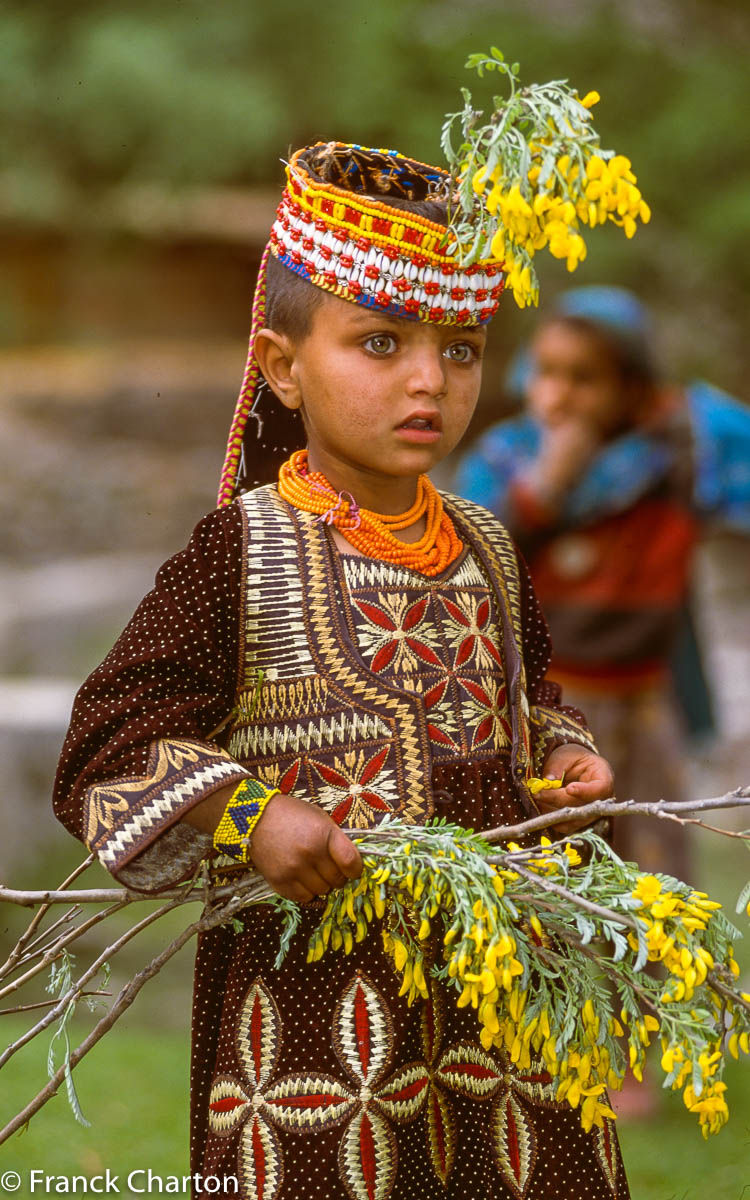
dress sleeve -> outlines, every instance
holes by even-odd
[[[704,381],[694,381],[686,390],[693,433],[696,465],[695,482],[695,503],[700,514],[713,525],[748,535],[750,529],[750,407]]]
[[[546,621],[536,596],[526,563],[519,553],[519,573],[521,597],[522,641],[527,681],[527,693],[530,711],[531,743],[535,774],[541,775],[544,762],[551,750],[560,745],[574,743],[596,752],[596,747],[583,715],[578,709],[563,704],[561,686],[545,677],[551,658],[551,641]]]
[[[102,864],[124,882],[150,891],[187,877],[210,847],[210,838],[179,823],[186,812],[213,792],[248,775],[245,769],[213,740],[213,733],[232,709],[236,693],[243,542],[243,514],[239,503],[206,516],[198,525],[186,549],[168,561],[158,572],[154,586],[102,664],[93,672],[76,697],[55,783],[54,809],[63,824],[97,854]]]

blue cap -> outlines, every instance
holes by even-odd
[[[619,334],[633,335],[648,339],[651,322],[648,310],[634,294],[620,287],[594,285],[578,288],[562,293],[554,303],[554,312],[558,315],[577,317],[596,325],[603,326]]]

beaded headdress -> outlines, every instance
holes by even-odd
[[[344,299],[397,316],[438,324],[484,325],[495,314],[503,284],[502,260],[490,258],[466,267],[446,249],[445,227],[415,212],[396,209],[388,202],[393,199],[446,201],[450,179],[449,173],[409,159],[395,151],[374,150],[355,145],[327,142],[296,152],[287,169],[288,180],[270,236],[271,250],[283,264],[307,280]]]
[[[430,166],[393,151],[335,142],[319,143],[297,151],[287,166],[287,180],[260,267],[254,300],[248,359],[232,424],[217,502],[227,504],[260,473],[246,468],[245,455],[249,416],[256,418],[265,440],[266,466],[275,473],[274,455],[285,455],[296,446],[269,444],[294,440],[300,417],[276,406],[261,416],[260,403],[265,386],[254,352],[255,335],[264,326],[266,270],[269,254],[303,279],[337,297],[393,316],[441,325],[478,326],[492,319],[506,282],[520,306],[536,302],[538,291],[532,258],[544,246],[573,271],[587,251],[579,227],[613,221],[632,237],[637,217],[648,221],[649,213],[627,159],[601,149],[589,110],[600,98],[593,91],[582,99],[563,82],[518,87],[518,64],[508,65],[494,47],[489,56],[472,55],[467,65],[482,73],[493,70],[505,75],[511,89],[508,100],[494,99],[492,112],[483,120],[464,88],[465,110],[447,117],[441,138],[449,169]],[[416,201],[438,201],[447,215],[447,224],[438,223],[404,205]],[[458,149],[452,145],[452,132],[459,122],[463,139]]]

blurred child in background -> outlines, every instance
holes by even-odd
[[[685,727],[702,732],[711,726],[710,704],[689,619],[688,601],[693,553],[702,524],[715,519],[734,530],[750,534],[750,410],[706,382],[693,383],[683,390],[665,385],[651,346],[648,312],[632,294],[614,287],[586,287],[565,293],[541,325],[529,349],[520,353],[511,371],[511,385],[526,395],[526,413],[491,427],[460,463],[455,490],[499,514],[524,551],[550,628],[555,650],[549,676],[565,685],[567,699],[585,710],[600,747],[615,769],[618,799],[677,800],[688,798],[682,766]],[[683,827],[632,816],[617,823],[616,848],[623,858],[637,860],[644,869],[690,877]]]

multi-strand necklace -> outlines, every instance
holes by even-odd
[[[450,518],[444,510],[440,495],[426,475],[418,476],[416,498],[410,509],[398,515],[381,514],[358,506],[353,496],[344,491],[338,492],[322,473],[309,470],[306,449],[295,452],[280,468],[278,486],[281,496],[299,510],[318,514],[318,519],[337,528],[350,544],[365,555],[403,566],[429,576],[438,575],[459,556],[463,547]],[[424,517],[425,531],[419,541],[407,543],[396,536],[396,532],[410,527]]]

